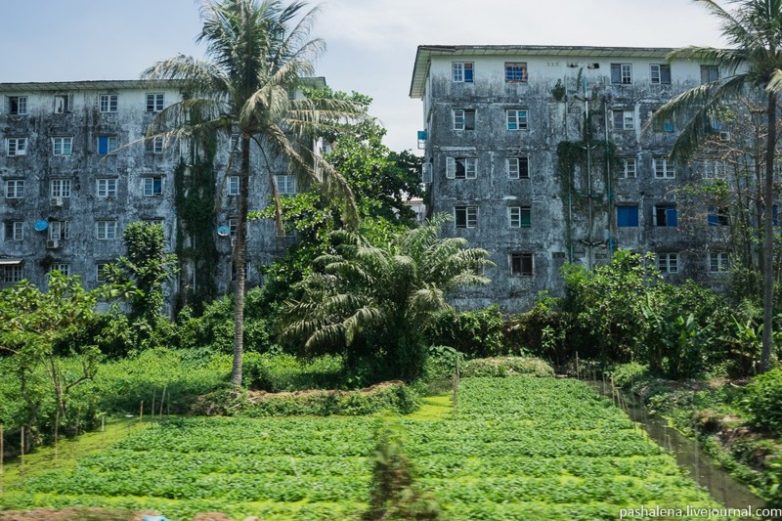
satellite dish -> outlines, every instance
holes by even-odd
[[[46,220],[40,219],[36,221],[34,225],[34,229],[39,232],[42,232],[48,229],[48,223]]]
[[[226,225],[221,225],[217,227],[217,232],[218,236],[222,237],[226,237],[230,235],[230,227]]]

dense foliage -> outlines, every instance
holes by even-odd
[[[745,404],[754,424],[778,436],[782,436],[782,369],[775,369],[755,378],[747,388],[747,392]]]

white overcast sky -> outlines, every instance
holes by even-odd
[[[676,47],[690,45],[721,45],[718,26],[703,8],[688,0],[327,0],[318,2],[322,8],[312,35],[325,39],[328,49],[317,63],[317,74],[325,76],[334,89],[359,91],[375,98],[371,109],[388,130],[387,145],[396,150],[416,147],[415,133],[422,125],[421,102],[407,97],[416,47],[422,44],[496,44],[638,46]],[[102,79],[132,79],[153,62],[180,53],[202,55],[202,49],[193,42],[200,26],[197,0],[0,0],[0,82],[51,81]]]

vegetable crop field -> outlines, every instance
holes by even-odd
[[[610,402],[580,381],[549,378],[514,377],[510,378],[470,378],[462,381],[455,409],[426,410],[399,419],[405,448],[416,468],[418,488],[439,500],[449,520],[615,520],[621,508],[715,506],[709,496],[679,471],[676,462]],[[66,468],[50,470],[45,463],[29,466],[23,477],[7,478],[0,509],[82,506],[161,510],[171,520],[189,520],[198,512],[222,511],[238,520],[251,515],[267,520],[332,520],[357,519],[366,506],[370,485],[374,432],[381,417],[278,417],[258,419],[234,418],[168,418],[131,431],[106,448],[88,453]]]

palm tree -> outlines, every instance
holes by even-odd
[[[143,79],[179,80],[185,99],[161,111],[147,135],[160,135],[170,140],[186,139],[212,132],[238,134],[241,157],[239,168],[240,188],[238,206],[238,220],[233,251],[235,273],[234,354],[231,382],[236,386],[241,385],[242,369],[246,251],[246,228],[251,170],[251,142],[270,168],[269,157],[285,157],[300,173],[323,185],[326,190],[345,201],[347,225],[356,225],[357,214],[351,191],[344,179],[313,151],[312,140],[319,128],[343,117],[357,114],[357,109],[349,102],[321,96],[311,99],[298,95],[307,77],[313,73],[313,60],[323,49],[323,41],[309,38],[309,32],[317,9],[308,9],[305,1],[295,0],[287,6],[279,0],[209,0],[202,7],[203,28],[197,40],[206,44],[207,62],[181,55],[157,63],[142,74]],[[275,202],[279,209],[279,202],[271,173],[266,171]],[[278,208],[277,225],[281,228],[280,213]]]
[[[710,123],[725,103],[749,95],[765,96],[767,133],[765,148],[765,178],[763,182],[763,252],[761,265],[763,285],[763,303],[764,313],[761,370],[766,372],[770,368],[772,345],[774,283],[773,270],[773,258],[774,240],[772,208],[774,197],[773,177],[777,136],[777,115],[779,94],[782,89],[782,0],[733,0],[734,9],[726,9],[713,0],[693,0],[703,6],[721,22],[723,34],[731,48],[691,47],[673,51],[668,59],[691,59],[716,65],[728,76],[695,87],[677,96],[660,108],[654,115],[652,125],[668,120],[682,121],[682,131],[673,147],[672,158],[683,160],[689,158],[709,137]]]
[[[415,378],[423,360],[423,331],[439,311],[449,307],[445,299],[446,292],[458,286],[485,284],[490,281],[482,275],[483,268],[493,265],[484,249],[466,248],[466,240],[462,238],[439,238],[440,229],[449,216],[440,215],[422,227],[397,233],[388,241],[376,246],[360,235],[343,231],[332,232],[332,252],[315,259],[315,270],[299,284],[304,294],[300,300],[285,302],[286,335],[302,340],[307,355],[331,351],[347,357],[350,363],[360,360],[374,362],[385,377]]]

